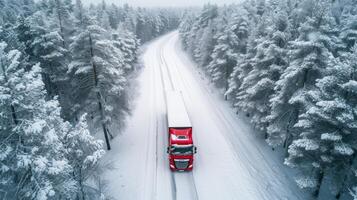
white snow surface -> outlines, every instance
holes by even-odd
[[[310,199],[307,195],[298,189],[293,179],[293,174],[283,163],[283,158],[266,144],[242,117],[236,115],[228,102],[224,101],[220,93],[214,93],[209,83],[182,49],[177,31],[165,35],[155,40],[148,45],[142,57],[144,68],[139,77],[139,95],[136,100],[136,105],[125,132],[112,141],[112,150],[105,155],[102,162],[106,163],[111,162],[114,168],[105,172],[102,177],[107,180],[109,195],[117,199],[133,200],[140,199],[153,199],[168,200],[172,199],[233,200],[283,200]],[[193,137],[199,152],[195,155],[194,168],[192,172],[170,172],[166,151],[168,134],[167,129],[165,91],[174,90],[181,91],[193,128]]]
[[[177,127],[175,128],[184,127],[192,127],[185,105],[182,98],[181,92],[177,91],[166,91],[166,95],[167,115],[168,127]]]

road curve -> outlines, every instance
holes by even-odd
[[[133,114],[128,120],[128,125],[124,133],[112,142],[113,150],[106,154],[103,163],[110,163],[113,169],[106,172],[103,176],[108,182],[108,193],[113,197],[119,199],[158,199],[162,200],[177,199],[195,199],[210,200],[223,199],[262,200],[283,199],[296,200],[309,199],[296,186],[292,179],[292,174],[282,163],[282,159],[266,145],[242,119],[236,116],[227,102],[223,101],[219,95],[212,92],[212,87],[202,74],[190,60],[188,55],[182,50],[177,31],[166,34],[148,44],[142,56],[143,69],[138,79],[138,89]],[[181,91],[193,125],[194,142],[198,147],[198,153],[195,158],[194,171],[189,173],[172,173],[169,169],[167,156],[165,151],[167,144],[167,135],[165,91],[173,89]]]

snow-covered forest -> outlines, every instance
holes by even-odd
[[[128,6],[107,5],[104,0],[101,4],[86,6],[79,0],[0,0],[0,199],[104,199],[101,187],[87,180],[93,177],[98,169],[98,161],[109,147],[110,141],[124,125],[124,119],[130,113],[128,88],[130,84],[130,77],[135,72],[139,46],[149,40],[177,27],[179,17],[174,9],[151,9],[135,8]],[[105,138],[104,142],[96,138]]]
[[[357,197],[357,162],[356,158],[357,142],[357,37],[357,0],[248,0],[238,5],[220,6],[206,5],[200,13],[187,12],[183,18],[180,27],[180,34],[184,47],[222,93],[236,111],[245,113],[252,124],[275,150],[283,150],[285,155],[285,164],[298,170],[299,174],[296,178],[297,186],[307,189],[317,198],[323,187],[335,199]]]
[[[195,199],[217,195],[232,199],[236,195],[248,199],[270,199],[274,197],[301,199],[307,194],[315,199],[357,199],[357,0],[241,0],[239,4],[221,5],[207,4],[202,8],[146,8],[109,4],[104,0],[97,4],[86,4],[85,0],[0,0],[0,199],[78,199],[85,200],[110,199],[101,173],[109,167],[100,162],[112,161],[122,169],[108,175],[118,199],[122,196],[164,199],[179,199],[193,194]],[[185,174],[171,172],[168,167],[165,138],[159,136],[167,131],[164,94],[168,86],[181,90],[192,121],[199,151],[193,171]],[[147,42],[178,28],[178,29],[148,44],[148,49],[142,48],[144,58],[139,63],[140,49]],[[130,135],[113,139],[126,129],[128,123]],[[134,98],[139,98],[138,110],[133,110]],[[212,92],[209,84],[202,86],[207,77],[214,87]],[[245,119],[250,122],[253,131],[244,126]],[[138,84],[144,97],[135,93]],[[208,161],[215,160],[218,165],[207,166]],[[139,76],[139,83],[135,82],[143,65],[145,70]],[[184,55],[181,45],[194,62]],[[222,99],[214,99],[217,92]],[[289,184],[290,178],[298,184]],[[125,194],[127,190],[137,194]],[[190,69],[197,65],[196,71]]]

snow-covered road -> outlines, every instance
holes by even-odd
[[[282,160],[267,146],[241,118],[234,113],[227,102],[223,101],[221,97],[212,91],[208,83],[183,51],[180,44],[178,32],[173,32],[159,38],[148,45],[142,57],[144,65],[144,69],[139,77],[139,95],[136,100],[134,111],[128,122],[128,126],[123,134],[112,141],[113,150],[106,154],[102,162],[111,162],[114,169],[106,172],[103,177],[108,181],[108,189],[111,196],[118,199],[132,200],[139,199],[158,199],[162,200],[177,199],[191,199],[214,200],[219,199],[250,200],[307,199],[306,195],[299,191],[286,167],[282,164]],[[195,155],[194,171],[172,173],[169,169],[166,152],[167,140],[166,107],[164,95],[165,91],[174,89],[182,91],[185,103],[193,125],[194,140],[199,152]]]

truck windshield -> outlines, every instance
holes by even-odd
[[[191,146],[187,146],[189,147],[185,146],[183,147],[177,146],[172,146],[171,150],[172,154],[177,155],[182,155],[193,154],[193,147]]]

